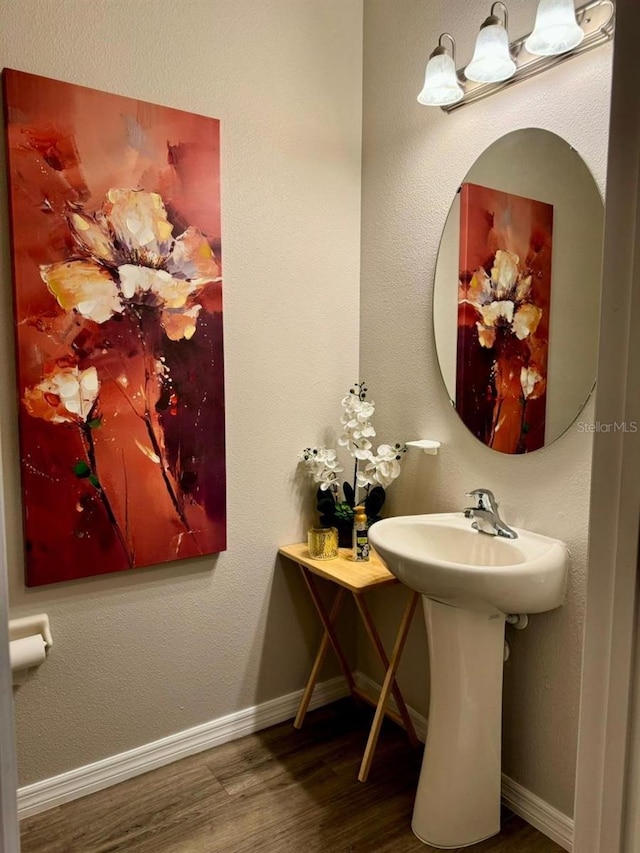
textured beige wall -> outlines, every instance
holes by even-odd
[[[484,485],[496,492],[507,522],[565,540],[572,554],[567,602],[561,610],[533,618],[526,632],[507,631],[513,654],[505,670],[503,771],[567,815],[572,815],[586,574],[591,439],[574,427],[551,446],[524,458],[510,458],[487,449],[468,433],[452,410],[440,376],[434,346],[431,319],[433,278],[440,235],[456,188],[477,157],[496,138],[516,128],[535,126],[551,129],[576,147],[603,190],[606,167],[611,47],[600,48],[503,93],[449,115],[416,103],[428,56],[442,31],[450,31],[457,39],[459,64],[471,55],[478,26],[488,12],[485,2],[402,0],[365,0],[361,329],[361,372],[375,388],[380,430],[409,439],[432,436],[445,444],[439,457],[408,455],[402,477],[390,490],[390,510],[399,513],[460,510],[468,489]],[[415,625],[400,673],[411,703],[427,711],[426,645],[422,626]],[[510,4],[511,33],[513,38],[532,29],[535,3]],[[399,605],[399,593],[376,600],[376,612],[391,626]],[[589,421],[593,413],[592,401],[582,416]],[[364,640],[358,653],[365,658]]]
[[[297,450],[323,438],[324,427],[339,420],[339,400],[357,376],[358,340],[362,70],[362,0],[100,0],[5,0],[0,9],[0,61],[2,65],[221,118],[228,481],[228,551],[216,557],[31,590],[23,588],[5,185],[2,189],[0,384],[12,616],[41,611],[50,613],[55,646],[48,662],[15,695],[21,783],[33,782],[297,689],[304,683],[316,627],[298,576],[276,563],[277,545],[301,538],[311,493],[293,482]]]
[[[80,0],[7,0],[0,9],[0,60],[4,65],[219,117],[222,121],[229,525],[229,551],[216,558],[26,591],[22,584],[21,547],[6,225],[2,231],[0,390],[13,616],[46,609],[51,615],[56,644],[51,660],[15,695],[22,784],[46,777],[298,688],[306,673],[314,621],[295,574],[278,569],[274,556],[278,543],[301,537],[308,497],[293,481],[293,455],[337,420],[336,402],[355,377],[358,355],[358,310],[362,0],[189,0],[179,6],[167,0],[84,2]],[[584,592],[591,441],[574,430],[540,453],[516,461],[493,453],[476,442],[455,419],[440,381],[431,332],[431,291],[439,236],[457,184],[481,151],[497,137],[517,127],[544,126],[573,143],[604,188],[611,50],[606,47],[450,117],[415,103],[427,57],[441,30],[453,30],[461,57],[470,55],[474,31],[486,11],[484,3],[366,0],[362,273],[361,370],[378,405],[376,424],[382,437],[438,437],[446,443],[440,457],[409,456],[401,480],[390,490],[390,511],[407,512],[459,509],[468,488],[486,484],[499,494],[507,521],[565,539],[573,554],[568,604],[559,612],[534,618],[527,632],[510,634],[512,652],[505,683],[505,772],[569,815],[572,807]],[[424,711],[427,700],[424,634],[416,621],[402,669],[409,699]],[[390,636],[404,595],[397,589],[375,603]],[[511,8],[512,34],[530,29],[533,3]],[[330,322],[309,321],[309,305],[332,305]]]

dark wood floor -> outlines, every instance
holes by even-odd
[[[367,784],[359,783],[356,778],[371,717],[348,699],[309,714],[303,731],[295,731],[288,722],[183,760],[22,822],[22,853],[253,853],[257,848],[266,853],[428,853],[434,849],[417,841],[409,826],[421,755],[410,747],[402,730],[385,723]],[[485,842],[465,849],[465,853],[562,853],[561,848],[518,818],[505,813],[501,834]]]

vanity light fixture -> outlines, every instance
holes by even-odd
[[[483,33],[489,33],[492,41],[507,40],[507,13],[503,3],[494,3],[491,8],[491,15],[483,24],[479,33],[473,58],[466,68],[452,69],[455,64],[455,42],[447,32],[441,35],[438,46],[431,55],[425,76],[425,85],[417,100],[422,104],[441,107],[444,111],[449,112],[484,98],[509,86],[534,76],[572,57],[608,42],[613,38],[615,26],[615,0],[591,0],[574,9],[573,0],[540,0],[534,30],[507,45],[507,57],[516,67],[509,77],[486,77],[476,71],[476,60],[485,59],[484,69],[490,66],[485,57],[497,55],[488,48],[489,39]],[[451,40],[452,48],[450,56],[442,45],[444,36]],[[497,7],[504,8],[504,25],[494,11]],[[492,68],[497,75],[497,60]]]
[[[539,0],[534,31],[525,42],[525,48],[531,55],[546,56],[554,56],[562,54],[575,48],[583,41],[585,34],[583,30],[577,23],[573,0]]]
[[[455,65],[455,41],[449,33],[442,33],[439,38],[438,46],[432,52],[426,67],[424,86],[417,99],[423,105],[444,107],[452,105],[461,100],[464,95],[464,91],[457,77]],[[443,38],[448,38],[451,43],[450,54],[442,43]]]
[[[508,25],[508,13],[505,5],[499,0],[491,5],[490,15],[482,24],[477,37],[473,58],[464,73],[467,80],[482,83],[488,83],[501,82],[513,76],[516,71],[516,65],[509,52]],[[502,13],[503,21],[494,13],[498,7]]]

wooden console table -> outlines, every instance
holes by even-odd
[[[376,708],[358,777],[363,782],[367,780],[384,715],[388,716],[406,730],[412,745],[417,746],[418,738],[396,679],[396,673],[418,600],[420,594],[411,592],[400,623],[390,660],[387,655],[364,598],[364,593],[372,588],[399,583],[373,551],[368,562],[353,562],[350,549],[340,549],[340,556],[331,560],[311,560],[306,543],[280,547],[279,554],[295,562],[299,567],[324,628],[324,632],[294,722],[294,728],[301,728],[329,645],[331,645],[337,657],[352,695],[368,702]],[[352,594],[370,640],[385,670],[385,676],[379,697],[375,700],[357,686],[335,630],[335,625],[342,606],[346,590]],[[328,611],[318,591],[315,576],[330,581],[338,587],[331,607]],[[398,712],[387,707],[390,693],[394,697]]]

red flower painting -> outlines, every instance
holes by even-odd
[[[458,305],[458,331],[456,377],[456,408],[463,421],[478,439],[494,449],[506,453],[525,453],[544,446],[545,431],[553,214],[553,205],[465,182],[461,189],[460,266]]]
[[[32,586],[214,553],[226,547],[223,362],[219,182],[219,121],[212,119],[7,69],[4,74],[14,275],[20,442],[27,584]]]

